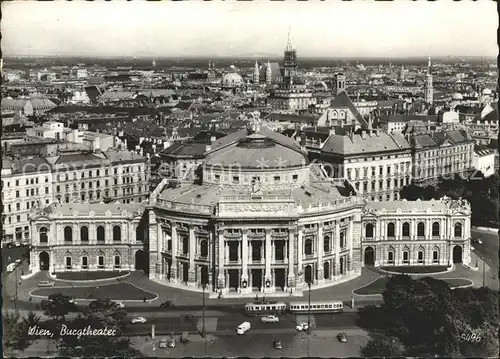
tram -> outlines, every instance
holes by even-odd
[[[294,302],[290,303],[288,308],[291,313],[336,313],[343,311],[343,301],[315,301],[310,303],[310,309],[309,306],[309,302]]]
[[[264,303],[249,303],[245,304],[245,310],[246,314],[250,316],[257,315],[268,315],[272,314],[277,315],[281,315],[285,313],[287,309],[287,304],[284,302],[266,302]]]

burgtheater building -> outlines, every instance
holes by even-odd
[[[449,200],[408,202],[402,201],[368,202],[357,195],[346,180],[329,178],[319,165],[309,163],[305,151],[293,140],[257,124],[217,140],[207,150],[205,160],[200,169],[198,178],[191,183],[181,183],[165,178],[152,194],[143,218],[147,224],[145,248],[149,255],[149,278],[199,289],[205,283],[214,293],[248,295],[253,292],[288,292],[299,291],[311,283],[313,287],[323,287],[349,280],[360,275],[362,266],[409,265],[449,265],[453,262],[470,263],[470,208],[466,202]]]

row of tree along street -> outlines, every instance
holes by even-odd
[[[56,341],[58,345],[59,355],[71,357],[112,357],[116,356],[131,357],[142,356],[140,352],[131,346],[129,338],[122,335],[123,329],[126,323],[127,312],[116,303],[108,299],[100,299],[93,301],[79,311],[77,317],[72,319],[66,318],[68,313],[78,311],[76,305],[71,302],[71,298],[60,294],[50,295],[48,300],[43,301],[41,305],[44,312],[51,319],[43,321],[31,311],[26,317],[22,318],[14,312],[3,312],[4,332],[4,344],[6,348],[23,351],[38,339],[44,338]]]
[[[368,357],[394,357],[399,356],[418,357],[497,357],[499,348],[498,337],[499,314],[498,307],[498,292],[485,287],[479,288],[466,288],[451,290],[446,282],[428,277],[415,280],[406,275],[398,275],[390,278],[383,294],[384,305],[361,308],[359,312],[359,325],[370,331],[372,339],[361,349],[361,355]]]
[[[498,173],[486,178],[478,171],[466,178],[462,178],[458,174],[451,179],[439,178],[436,186],[431,186],[423,187],[412,185],[406,186],[401,190],[400,195],[402,199],[413,200],[421,199],[422,200],[439,199],[444,196],[448,196],[452,199],[465,198],[471,205],[471,209],[472,213],[471,218],[472,225],[498,228],[499,224],[499,187],[500,185]]]

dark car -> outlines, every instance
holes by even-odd
[[[337,335],[337,339],[342,343],[347,343],[348,339],[347,341],[347,335],[344,333],[340,333]]]
[[[281,341],[279,340],[275,340],[273,343],[274,348],[277,349],[281,349],[283,348],[282,345]]]
[[[169,301],[167,301],[160,304],[161,309],[162,308],[174,308],[174,306],[173,302]]]

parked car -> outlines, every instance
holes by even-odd
[[[175,339],[171,339],[168,343],[168,347],[170,348],[174,348],[176,347],[176,343]]]
[[[274,315],[266,315],[268,316],[261,317],[261,322],[264,323],[278,323],[280,318]]]
[[[344,333],[340,333],[337,335],[337,339],[342,343],[347,343],[348,339],[347,340],[347,335]]]
[[[483,243],[481,239],[477,238],[472,238],[472,242],[477,243],[477,244],[482,245]]]
[[[130,323],[132,324],[136,324],[138,323],[142,324],[147,322],[146,318],[142,317],[136,317],[132,319],[131,319]]]
[[[18,241],[16,241],[15,244],[16,247],[20,247],[21,245],[22,244]]]
[[[166,301],[160,304],[161,309],[162,308],[174,308],[174,305],[172,301]]]
[[[181,343],[188,343],[190,341],[189,334],[188,332],[183,332],[180,339]]]
[[[159,348],[167,348],[167,339],[163,339],[159,341]]]
[[[274,348],[277,349],[283,349],[282,344],[280,340],[275,340],[273,343]]]
[[[297,325],[296,328],[297,331],[306,331],[310,328],[309,327],[307,323],[301,323]]]
[[[22,264],[22,260],[21,259],[17,259],[15,262],[15,264],[19,265]]]
[[[46,281],[40,281],[38,285],[40,287],[54,287],[55,285],[55,283],[54,282]]]
[[[237,327],[236,332],[238,335],[242,335],[246,332],[251,329],[251,324],[248,322],[243,322]]]
[[[123,309],[124,307],[125,309],[125,306],[123,302],[115,302],[119,307]]]

